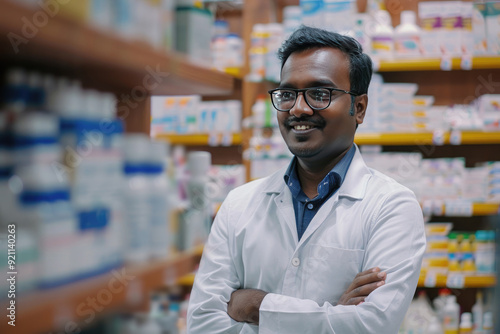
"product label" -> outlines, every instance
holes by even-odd
[[[411,36],[397,37],[395,40],[395,48],[398,55],[407,55],[418,56],[420,53],[420,44],[421,46],[420,38],[418,35],[415,35]]]
[[[393,39],[390,37],[374,36],[372,39],[372,49],[375,54],[384,55],[391,55],[393,50]]]

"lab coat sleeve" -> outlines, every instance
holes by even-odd
[[[230,251],[228,233],[228,204],[226,200],[221,207],[212,226],[210,234],[206,243],[200,264],[193,287],[190,298],[187,316],[187,332],[190,334],[240,333],[243,324],[235,321],[227,315],[227,303],[229,302],[232,292],[241,287],[233,262]]]
[[[301,299],[275,294],[267,294],[260,307],[260,319],[259,334],[285,333],[289,334],[322,333],[355,334],[383,333],[392,334],[397,333],[416,289],[423,255],[426,246],[422,211],[413,194],[405,188],[399,187],[382,197],[378,204],[379,208],[375,209],[371,218],[362,271],[377,266],[387,273],[386,284],[378,288],[368,296],[363,304],[356,306],[333,305],[329,303],[319,305],[314,301]]]

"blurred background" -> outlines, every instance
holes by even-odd
[[[144,0],[0,0],[0,277],[1,333],[131,333],[170,334],[186,332],[186,313],[189,294],[212,220],[229,191],[246,182],[263,177],[288,164],[291,156],[277,128],[276,113],[266,91],[278,86],[281,65],[275,54],[285,39],[303,23],[355,37],[373,60],[375,72],[370,87],[368,113],[355,138],[367,164],[412,189],[418,197],[425,216],[428,245],[415,298],[399,333],[499,333],[497,284],[500,192],[500,2],[384,0],[252,0],[238,1]]]

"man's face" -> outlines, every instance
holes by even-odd
[[[278,121],[281,133],[291,152],[299,158],[320,162],[333,159],[350,147],[354,138],[356,123],[362,123],[366,106],[366,95],[362,100],[361,106],[357,97],[354,107],[355,116],[350,116],[351,94],[343,94],[332,100],[330,106],[324,110],[314,111],[306,103],[303,93],[299,93],[294,106],[289,112],[278,112]],[[339,50],[331,48],[319,48],[292,53],[285,63],[282,70],[280,88],[294,88],[298,89],[316,87],[326,87],[337,88],[348,91],[350,90],[349,67],[349,58]],[[308,125],[310,129],[302,130],[300,125]]]

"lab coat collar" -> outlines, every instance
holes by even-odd
[[[366,192],[366,187],[371,176],[371,172],[366,165],[362,157],[356,144],[355,143],[356,151],[346,175],[343,183],[339,190],[339,197],[348,197],[354,199],[363,199]],[[266,193],[282,193],[286,187],[283,177],[288,167],[287,165],[276,172],[267,179],[263,191]]]

